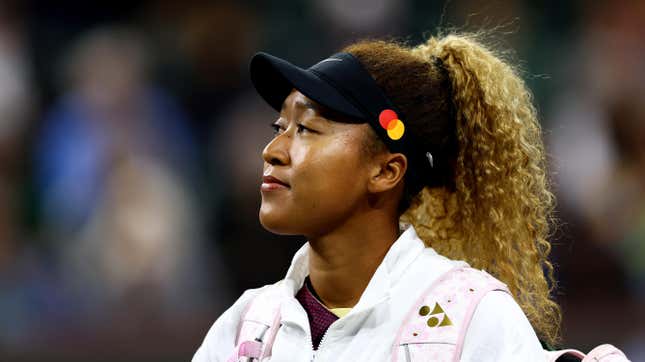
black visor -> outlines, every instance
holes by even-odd
[[[405,117],[387,97],[368,72],[356,58],[348,53],[337,53],[321,61],[307,69],[300,68],[284,60],[268,54],[260,52],[253,57],[250,64],[251,79],[258,93],[275,109],[280,112],[284,100],[294,88],[309,98],[327,108],[346,116],[369,123],[392,152],[402,152],[409,150],[414,142],[408,132],[404,131]],[[392,136],[379,120],[381,113],[385,110],[391,110],[396,114],[400,128],[397,136]]]

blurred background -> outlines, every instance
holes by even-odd
[[[496,28],[495,44],[514,51],[509,57],[524,70],[524,77],[533,91],[543,124],[561,224],[553,236],[559,300],[564,310],[564,344],[587,351],[599,343],[611,343],[625,350],[633,361],[645,361],[645,78],[645,1],[636,1],[421,0],[145,1],[35,1],[0,0],[0,361],[189,361],[216,317],[246,289],[281,279],[302,238],[275,237],[262,229],[257,221],[262,148],[272,135],[269,125],[276,116],[253,91],[246,71],[251,54],[262,49],[306,67],[354,40],[380,35],[417,43],[440,26],[469,30]]]

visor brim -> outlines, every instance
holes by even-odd
[[[266,53],[261,52],[254,55],[250,63],[250,72],[251,80],[257,92],[271,107],[280,112],[284,101],[294,88],[306,96],[324,107],[348,117],[359,120],[364,120],[366,116],[360,110],[344,97],[340,91],[311,70],[301,68],[281,59]]]

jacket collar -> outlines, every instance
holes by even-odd
[[[403,232],[390,248],[365,289],[358,303],[352,310],[351,315],[371,309],[376,305],[388,299],[390,290],[408,268],[408,267],[422,252],[426,248],[423,242],[418,236],[413,226],[407,225]],[[297,292],[302,286],[306,277],[309,273],[309,257],[310,247],[308,241],[296,253],[284,280],[285,293],[290,297],[294,297]],[[430,248],[431,253],[436,253]]]

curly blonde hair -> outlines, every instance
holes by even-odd
[[[465,260],[473,267],[486,270],[507,285],[541,340],[552,345],[559,343],[561,312],[552,295],[555,285],[552,265],[548,259],[551,247],[548,239],[555,196],[550,192],[540,126],[529,90],[516,71],[491,50],[482,45],[475,35],[452,34],[439,38],[431,37],[426,43],[413,47],[394,42],[378,41],[362,41],[343,49],[359,59],[389,97],[404,112],[406,125],[424,137],[426,149],[432,151],[436,166],[421,191],[415,190],[407,202],[400,220],[413,225],[426,244],[448,258]]]

